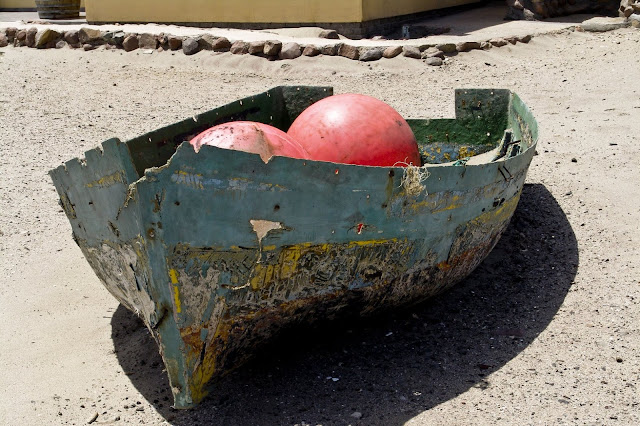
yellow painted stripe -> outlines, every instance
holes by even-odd
[[[181,304],[179,294],[179,287],[176,285],[175,284],[173,288],[174,290],[174,298],[176,310],[177,313],[181,313]]]
[[[174,295],[174,300],[176,311],[177,313],[181,313],[181,304],[180,300],[178,275],[177,271],[174,269],[170,269],[169,274],[171,281],[173,285]]]
[[[174,269],[170,269],[169,271],[169,275],[171,279],[171,283],[174,284],[178,284],[178,275],[176,270]]]
[[[369,246],[373,246],[385,244],[392,242],[397,242],[397,238],[393,238],[391,239],[373,240],[357,241],[353,241],[349,242],[349,246],[350,248],[358,246],[363,247]]]
[[[101,187],[105,188],[113,185],[117,183],[123,183],[125,174],[124,170],[120,170],[122,171],[117,171],[109,175],[105,176],[98,180],[86,184],[86,186],[90,188],[95,187]]]

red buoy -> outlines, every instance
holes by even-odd
[[[288,134],[308,151],[310,159],[340,163],[377,166],[421,166],[421,160],[415,136],[407,123],[398,112],[385,103],[373,97],[357,94],[340,94],[323,99],[315,103],[301,113],[288,130]]]
[[[282,156],[303,159],[309,158],[309,155],[304,148],[284,132],[272,126],[263,123],[244,121],[237,121],[221,124],[208,129],[191,139],[190,143],[198,153],[203,145],[209,145],[221,148],[230,149],[259,154],[265,163],[273,156]]]

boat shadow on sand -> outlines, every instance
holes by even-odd
[[[502,367],[527,347],[549,324],[560,307],[574,279],[578,265],[577,241],[565,214],[549,191],[542,184],[528,184],[507,230],[491,254],[469,277],[446,293],[420,305],[362,321],[341,321],[287,331],[260,351],[254,360],[221,379],[202,403],[192,410],[180,411],[171,408],[172,399],[166,375],[155,344],[141,321],[121,305],[114,314],[112,321],[112,335],[119,362],[139,392],[172,424],[268,425],[277,424],[369,424],[400,425],[420,413],[457,396],[473,387],[483,389],[492,386],[490,374]]]

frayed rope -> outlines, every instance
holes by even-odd
[[[410,196],[417,196],[423,191],[425,191],[425,195],[427,195],[426,189],[423,183],[430,175],[429,171],[427,170],[426,166],[419,167],[409,163],[398,162],[393,166],[400,166],[404,167],[403,175],[399,186],[404,188],[406,194]]]

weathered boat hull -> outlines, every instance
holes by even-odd
[[[489,253],[508,224],[518,201],[537,140],[537,124],[519,97],[505,90],[456,90],[456,120],[408,120],[418,138],[424,159],[437,163],[414,169],[357,166],[274,157],[267,164],[257,155],[205,146],[198,154],[183,140],[216,123],[241,119],[265,122],[285,129],[306,106],[332,93],[329,88],[281,88],[239,101],[124,143],[112,138],[99,149],[87,152],[85,161],[73,160],[51,172],[76,240],[98,277],[118,300],[142,318],[159,345],[178,409],[192,406],[205,396],[208,382],[243,362],[259,345],[288,324],[344,315],[367,315],[380,310],[419,302],[443,291],[468,275]]]

